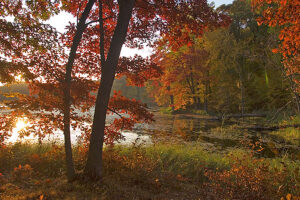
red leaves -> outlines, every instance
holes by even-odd
[[[273,54],[274,53],[278,53],[280,51],[277,49],[272,49]]]
[[[281,42],[279,46],[276,50],[273,50],[274,53],[281,53],[284,58],[283,62],[286,69],[288,75],[293,74],[299,74],[299,60],[300,38],[300,22],[299,18],[300,12],[300,5],[299,1],[295,1],[279,0],[276,1],[272,0],[252,0],[253,5],[263,9],[263,17],[258,19],[259,26],[263,23],[273,27],[275,26],[279,26],[281,30],[280,31],[279,38]],[[295,77],[294,81],[300,91],[300,87],[296,78]]]
[[[109,103],[108,114],[116,115],[112,122],[106,126],[105,131],[105,143],[113,145],[113,142],[119,140],[123,138],[121,132],[121,131],[126,130],[132,130],[132,129],[136,123],[149,123],[153,121],[153,114],[148,111],[146,105],[139,102],[134,99],[129,99],[121,95],[121,92],[114,92],[114,94],[111,98]]]
[[[48,113],[37,113],[35,126],[39,124],[47,133],[51,131],[51,127],[62,127],[61,114],[63,103],[63,97],[65,66],[67,58],[65,51],[71,45],[76,29],[75,24],[70,24],[66,33],[60,36],[51,26],[39,23],[62,10],[63,10],[79,18],[87,2],[86,0],[67,0],[47,1],[43,0],[31,1],[26,1],[27,7],[24,6],[21,0],[15,1],[4,0],[4,10],[1,6],[0,11],[3,16],[13,15],[19,23],[9,23],[0,19],[0,35],[2,40],[0,48],[0,52],[12,60],[11,65],[18,66],[17,72],[21,71],[30,84],[31,92],[29,96],[20,98],[16,101],[9,103],[15,109],[27,115],[30,111],[38,111],[42,110]],[[171,47],[178,48],[183,44],[193,45],[193,41],[190,36],[195,34],[195,37],[201,36],[205,28],[225,25],[228,18],[215,12],[207,5],[206,1],[191,0],[187,1],[161,0],[154,0],[150,2],[144,1],[137,1],[129,27],[127,41],[128,46],[141,48],[146,44],[152,47],[159,34],[163,34]],[[76,109],[86,111],[94,104],[96,98],[91,94],[97,89],[98,85],[95,81],[100,79],[101,75],[99,41],[100,37],[98,20],[99,12],[98,6],[94,6],[88,18],[90,23],[84,33],[78,49],[72,73],[71,95],[72,110],[71,117],[74,122],[74,127],[79,126],[86,121],[91,121],[86,117],[81,117],[73,111]],[[144,86],[149,79],[157,79],[162,73],[162,69],[157,64],[156,55],[151,58],[144,58],[137,56],[130,58],[121,58],[117,70],[117,77],[126,76],[129,85]],[[129,114],[128,118],[115,120],[106,131],[115,134],[122,128],[131,129],[135,123],[152,122],[152,116],[147,110],[145,105],[135,100],[130,100],[115,94],[110,101],[110,108],[114,111]],[[119,6],[117,1],[102,1],[103,5],[104,41],[104,52],[106,57],[115,27]],[[0,70],[0,74],[6,77],[6,81],[10,81],[14,75],[12,71],[7,72]],[[31,119],[35,118],[29,115]]]
[[[124,57],[120,58],[119,64],[117,70],[117,77],[125,76],[127,77],[127,81],[129,85],[142,86],[144,86],[145,82],[149,80],[150,79],[156,78],[160,76],[162,72],[160,68],[153,62],[148,58],[144,58],[140,56],[136,55],[132,58],[128,58]]]
[[[121,95],[121,92],[115,92],[113,96],[111,98],[109,103],[109,107],[114,109],[113,110],[115,111],[128,114],[132,119],[134,121],[139,123],[144,122],[148,123],[153,121],[153,114],[148,111],[147,108],[146,104],[144,104],[134,99],[129,99]]]

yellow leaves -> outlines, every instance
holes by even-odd
[[[293,196],[292,194],[288,193],[285,198],[283,197],[282,196],[280,200],[300,200],[300,196]]]

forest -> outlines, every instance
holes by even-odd
[[[146,199],[161,200],[236,199],[245,200],[262,199],[299,200],[300,196],[300,6],[299,0],[234,0],[219,6],[204,0],[15,0],[1,0],[0,5],[0,200],[37,199],[41,200],[62,199]],[[71,19],[62,32],[50,20],[59,15],[62,22]],[[145,49],[151,50],[148,56]]]

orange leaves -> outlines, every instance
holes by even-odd
[[[300,198],[300,196],[296,196],[289,193],[284,197],[286,198],[282,197],[281,196],[280,200],[299,200]]]
[[[44,195],[43,194],[39,196],[39,200],[43,200],[44,199]]]
[[[289,74],[298,74],[299,63],[297,63],[297,57],[299,57],[300,41],[300,32],[299,28],[300,26],[300,22],[299,18],[300,12],[299,1],[277,0],[279,1],[269,0],[252,0],[253,4],[259,8],[264,9],[263,13],[263,17],[257,19],[258,24],[260,25],[263,23],[268,25],[272,27],[279,26],[280,30],[279,39],[281,42],[279,46],[276,51],[272,51],[275,53],[281,53],[284,59],[283,63],[286,69]],[[294,81],[298,88],[300,88],[297,78]]]
[[[293,181],[290,178],[286,169],[274,169],[263,159],[258,159],[254,157],[246,157],[246,156],[239,158],[232,156],[231,159],[233,162],[231,169],[216,172],[211,170],[206,170],[205,175],[210,181],[206,184],[214,194],[216,199],[268,199],[272,196],[275,197],[275,196],[279,197],[278,199],[289,191],[296,189],[297,187],[291,183],[291,185],[288,184]],[[289,183],[284,182],[286,181]]]
[[[20,165],[17,167],[15,167],[12,173],[13,178],[16,180],[20,181],[25,179],[30,178],[33,172],[33,168],[30,165],[26,164],[24,166]]]
[[[287,2],[287,0],[281,0],[280,2],[281,6],[286,6]]]

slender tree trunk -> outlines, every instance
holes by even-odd
[[[197,109],[200,110],[201,108],[201,101],[200,97],[197,97]]]
[[[115,30],[111,42],[110,48],[108,53],[107,58],[104,64],[101,76],[100,86],[98,92],[96,101],[94,117],[90,142],[88,157],[84,172],[91,180],[98,180],[101,178],[103,171],[102,153],[103,149],[104,135],[106,115],[111,90],[115,76],[115,72],[118,62],[122,46],[124,44],[125,40],[130,19],[132,15],[132,11],[134,6],[134,0],[118,0],[119,8],[119,13]]]
[[[172,110],[173,113],[174,111],[174,97],[171,93],[170,98],[170,103]],[[170,89],[170,86],[167,86],[167,90],[170,91],[171,87]]]
[[[295,101],[297,108],[296,108],[299,115],[300,113],[300,98],[296,88],[296,84],[293,79],[293,75],[292,75],[288,76],[288,77],[290,84],[290,86],[291,90],[295,97]]]
[[[175,111],[174,106],[174,96],[172,95],[170,95],[170,102],[172,110],[173,113]]]
[[[69,56],[68,61],[66,66],[66,70],[64,86],[64,112],[63,110],[64,116],[63,120],[64,124],[64,133],[65,151],[66,155],[67,177],[69,181],[70,181],[74,180],[75,176],[75,171],[73,162],[72,151],[71,143],[70,128],[70,113],[71,97],[70,93],[71,83],[71,75],[72,69],[76,54],[76,52],[82,37],[82,35],[86,27],[85,23],[90,11],[93,6],[94,2],[94,0],[90,0],[86,6],[86,7],[81,17],[77,26],[77,29],[74,37]]]
[[[243,117],[244,113],[244,87],[243,82],[244,81],[240,80],[241,94],[241,114]]]
[[[245,94],[244,96],[245,93],[244,88],[243,71],[243,67],[241,66],[240,65],[239,76],[240,87],[241,97],[241,114],[243,117],[244,113],[244,109],[245,105],[244,105],[245,103],[244,98]],[[243,63],[242,61],[241,63]]]
[[[298,93],[296,92],[294,92],[295,98],[296,103],[297,107],[298,114],[300,114],[300,98]]]
[[[209,86],[209,81],[207,80],[205,80],[205,84],[204,99],[204,109],[206,112],[207,114],[208,112],[208,100]]]

